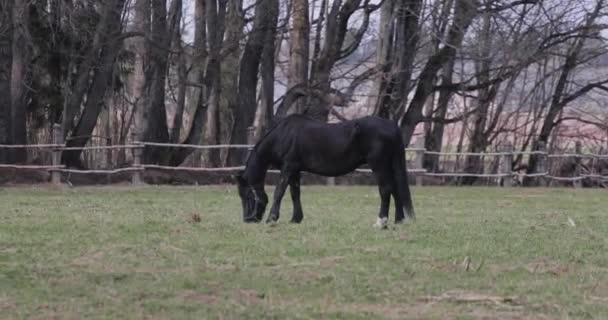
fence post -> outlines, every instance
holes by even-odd
[[[512,187],[513,183],[512,169],[513,153],[513,146],[509,141],[500,149],[503,154],[501,158],[499,173],[506,175],[502,177],[503,187]]]
[[[63,145],[63,137],[61,128],[60,124],[54,123],[52,129],[52,143],[58,145]],[[57,166],[61,165],[61,149],[55,148],[52,152],[52,165]],[[57,185],[61,185],[61,171],[54,169],[51,173],[51,180],[52,184]]]
[[[574,177],[581,177],[582,158],[579,156],[582,155],[582,143],[578,140],[575,144],[575,162]],[[573,187],[576,188],[581,188],[582,186],[582,180],[574,180],[573,183]]]
[[[137,135],[133,133],[132,138],[132,143],[138,146],[133,148],[132,147],[133,167],[140,167],[142,163],[143,147],[145,147],[137,142],[136,143]],[[143,183],[142,174],[142,170],[134,170],[131,177],[133,185],[142,185]]]
[[[546,148],[546,144],[543,142],[539,142],[538,145],[538,149],[535,151],[541,152],[541,154],[538,154],[537,170],[538,171],[534,173],[547,173],[548,171],[548,157]],[[538,178],[537,176],[537,185],[542,186],[548,186],[548,182],[549,180],[548,178],[543,176],[539,176]]]
[[[424,139],[425,138],[421,137],[420,138],[416,140],[415,147],[416,148],[414,162],[414,169],[418,170],[422,170],[423,168],[423,161],[425,152],[424,145]],[[422,186],[423,184],[424,175],[422,172],[418,172],[416,173],[415,174],[416,178],[415,182],[416,186]]]

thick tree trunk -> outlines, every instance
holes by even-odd
[[[181,131],[183,124],[183,117],[186,101],[186,95],[187,69],[185,53],[181,43],[181,33],[178,33],[175,38],[174,49],[178,52],[177,73],[178,76],[176,110],[171,130],[170,139],[170,143],[178,143],[180,140]]]
[[[445,125],[444,121],[437,121],[432,124],[431,132],[427,138],[426,136],[426,143],[425,148],[430,151],[441,152],[443,143],[443,138]],[[433,116],[439,119],[445,119],[448,109],[449,103],[452,97],[453,93],[450,89],[441,89],[439,93],[436,112]],[[439,155],[431,154],[426,154],[424,158],[424,168],[431,172],[437,172],[440,170],[439,165]],[[454,63],[453,58],[444,66],[441,79],[441,84],[446,85],[450,85],[452,82]]]
[[[211,58],[207,67],[207,75],[206,79],[208,96],[207,102],[208,106],[206,118],[205,130],[203,139],[208,144],[220,145],[220,109],[221,85],[221,63],[215,58]],[[221,162],[220,159],[220,149],[211,149],[206,152],[206,163],[211,166],[219,166]]]
[[[196,0],[194,11],[194,53],[191,73],[194,82],[200,85],[204,85],[205,73],[205,67],[208,54],[206,44],[206,0]],[[194,115],[185,139],[183,144],[199,144],[202,138],[206,109],[206,93],[203,87],[191,88],[189,103],[193,104],[188,108],[194,111]],[[194,152],[200,157],[200,151],[187,148],[177,148],[172,151],[170,165],[174,166],[178,166],[182,164],[188,156]],[[196,160],[195,165],[200,164]]]
[[[260,63],[265,44],[266,36],[271,28],[276,28],[276,18],[273,19],[273,2],[277,0],[260,0],[256,9],[252,31],[250,33],[240,62],[239,83],[234,129],[231,139],[231,144],[243,144],[247,143],[247,136],[248,128],[253,124],[256,110],[256,93]],[[236,149],[230,151],[229,158],[229,163],[234,165],[243,163],[246,152],[242,149]]]
[[[86,52],[82,53],[83,58],[77,66],[76,77],[75,81],[70,80],[66,82],[66,87],[69,92],[65,100],[64,109],[62,115],[62,130],[64,138],[68,136],[74,128],[77,116],[81,109],[82,104],[89,89],[91,73],[94,71],[99,63],[99,57],[100,53],[110,40],[109,34],[113,34],[118,25],[111,25],[110,17],[117,6],[117,1],[120,3],[124,0],[109,0],[105,3],[101,17],[95,28],[91,45],[86,47]],[[67,77],[71,77],[70,73]]]
[[[95,127],[103,105],[103,99],[107,89],[109,81],[114,69],[114,63],[121,46],[122,42],[120,37],[122,29],[115,26],[122,26],[122,16],[125,0],[115,0],[114,2],[107,4],[109,6],[104,17],[108,26],[114,26],[113,30],[106,35],[106,40],[99,54],[99,59],[98,64],[95,69],[91,83],[87,91],[87,97],[82,114],[78,122],[65,144],[69,147],[82,147],[87,144]],[[81,150],[71,150],[63,153],[61,162],[70,167],[82,168],[84,167],[80,159]]]
[[[382,108],[383,104],[390,98],[387,95],[387,87],[389,83],[388,79],[390,76],[392,53],[394,49],[393,46],[394,45],[393,41],[395,26],[394,20],[396,12],[397,0],[387,0],[382,3],[379,31],[378,45],[376,51],[376,64],[380,71],[375,79],[373,92],[378,95],[374,109],[373,114],[388,118],[389,119],[388,108]]]
[[[275,52],[276,48],[275,44],[277,35],[277,28],[279,9],[279,4],[278,0],[272,0],[270,5],[269,20],[269,27],[267,31],[262,57],[261,66],[261,76],[262,80],[261,91],[261,102],[260,107],[264,116],[260,125],[260,133],[263,134],[271,123],[274,111],[275,59]]]
[[[290,54],[288,70],[288,83],[287,88],[288,90],[297,85],[308,83],[309,39],[310,30],[309,15],[309,5],[308,0],[292,0],[291,11],[292,27],[290,31],[290,46],[289,50]],[[291,110],[296,113],[303,113],[304,102],[300,100],[296,102],[294,106]],[[322,11],[318,17],[322,17],[324,13]],[[318,29],[321,25],[317,24]]]
[[[207,30],[208,34],[207,43],[209,55],[205,79],[207,96],[207,101],[208,107],[206,117],[205,131],[203,139],[208,144],[220,144],[220,101],[222,88],[221,83],[222,72],[221,67],[221,52],[225,30],[225,21],[227,6],[227,1],[221,1],[209,0],[207,9]],[[211,166],[219,166],[221,161],[219,149],[211,149],[206,152],[206,163]]]
[[[174,23],[167,23],[167,14],[166,1],[162,0],[152,0],[152,30],[150,50],[151,66],[150,76],[146,78],[150,83],[148,88],[151,99],[148,104],[149,114],[147,129],[145,133],[145,141],[165,143],[169,141],[169,136],[165,103],[166,80],[168,67],[168,58],[171,38],[174,33],[168,26]],[[143,158],[144,163],[168,163],[170,153],[166,148],[152,147],[145,147]],[[176,10],[181,10],[181,1],[172,1],[172,9],[170,13],[171,19],[175,19],[178,14]]]
[[[239,64],[242,51],[240,44],[243,35],[245,22],[242,13],[243,0],[229,0],[229,7],[227,15],[225,48],[228,50],[222,62],[222,97],[220,103],[220,122],[223,124],[220,129],[220,142],[229,144],[234,126],[234,115],[236,114],[237,96],[233,93],[238,92],[239,78]],[[228,149],[223,149],[221,155],[222,164],[227,164],[227,160],[229,155],[232,150]]]
[[[434,79],[439,69],[453,58],[460,47],[465,34],[472,22],[477,12],[476,4],[470,0],[458,0],[455,2],[454,19],[447,36],[446,45],[428,59],[420,74],[417,86],[413,97],[405,113],[401,118],[401,126],[403,138],[406,145],[409,145],[411,138],[418,123],[423,120],[422,109],[427,98],[433,91],[433,87]]]
[[[12,62],[11,69],[10,92],[11,109],[10,116],[10,132],[9,136],[12,144],[27,144],[26,112],[27,108],[28,84],[30,82],[29,75],[30,51],[29,47],[31,42],[28,29],[28,2],[24,1],[16,1],[12,9],[13,17]],[[13,149],[12,154],[11,161],[15,163],[22,163],[27,161],[27,154],[26,149]]]
[[[401,13],[397,15],[395,42],[395,52],[392,60],[392,68],[390,72],[390,78],[386,84],[382,86],[384,91],[379,94],[378,104],[376,108],[378,115],[388,118],[402,114],[408,92],[410,91],[410,80],[412,76],[414,60],[417,52],[415,48],[418,46],[419,36],[419,19],[422,8],[422,0],[411,0],[409,1],[401,1],[395,8],[396,12]]]
[[[476,102],[476,111],[473,117],[473,130],[470,141],[468,152],[473,153],[479,153],[484,152],[488,145],[488,141],[485,134],[487,121],[489,116],[489,109],[497,92],[496,85],[491,88],[483,88],[479,90]],[[487,83],[490,79],[490,70],[492,61],[490,53],[492,44],[491,27],[491,17],[489,13],[483,13],[482,26],[478,36],[479,44],[479,51],[477,55],[476,68],[477,83]],[[475,174],[481,174],[484,170],[483,158],[474,154],[466,157],[465,166],[465,172]],[[475,177],[464,177],[463,184],[472,184],[478,179]]]
[[[134,64],[133,79],[131,82],[131,94],[134,101],[134,109],[133,114],[135,139],[139,141],[145,141],[145,133],[147,129],[149,114],[147,107],[148,103],[148,96],[146,88],[148,84],[146,80],[147,69],[149,64],[149,51],[146,38],[150,34],[150,16],[151,12],[150,7],[150,0],[136,0],[135,4],[134,23],[134,31],[143,33],[146,37],[137,37],[132,40],[134,47]]]
[[[172,32],[172,38],[171,40],[173,51],[177,53],[177,93],[176,106],[174,118],[170,133],[169,140],[170,143],[178,143],[180,139],[181,131],[183,120],[183,115],[185,107],[186,93],[187,72],[186,59],[182,44],[181,25],[180,27],[181,20],[182,4],[182,0],[176,0],[171,4],[174,6],[171,11],[177,16],[171,17],[172,25],[169,27]]]
[[[570,94],[566,93],[570,77],[572,73],[581,63],[579,57],[584,46],[587,38],[594,28],[592,28],[595,22],[604,6],[603,1],[598,1],[593,12],[590,13],[584,26],[579,33],[571,48],[569,50],[561,68],[560,74],[554,89],[549,110],[546,115],[539,134],[533,145],[533,150],[537,150],[541,144],[546,145],[556,124],[557,117],[567,104],[586,92],[586,88],[584,87]],[[537,172],[538,159],[539,155],[531,155],[529,160],[527,173],[533,173]],[[524,179],[524,185],[532,185],[536,179]]]
[[[12,10],[13,0],[0,0],[0,97],[11,97],[10,91],[11,87],[10,83],[10,79],[12,60],[12,34],[11,30],[12,24]],[[0,102],[0,144],[9,144],[10,120],[10,114],[11,106],[10,99],[2,99]],[[8,161],[8,149],[0,148],[0,163],[4,163]]]
[[[349,55],[358,45],[361,39],[357,39],[350,47],[343,51],[344,42],[348,29],[348,21],[353,14],[361,5],[362,0],[347,0],[342,4],[343,1],[333,1],[332,5],[327,18],[323,46],[312,68],[310,79],[310,84],[314,87],[320,89],[326,96],[330,94],[331,90],[331,72],[336,62],[342,58]],[[310,116],[322,121],[327,121],[332,106],[328,104],[329,99],[326,97],[310,105],[306,112]],[[368,25],[370,11],[365,11],[364,18],[361,28],[357,33],[358,35],[366,30]]]

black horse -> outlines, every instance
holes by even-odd
[[[239,195],[243,205],[243,218],[245,222],[258,222],[262,220],[268,199],[264,189],[265,176],[269,168],[280,168],[280,180],[275,190],[271,210],[266,222],[274,222],[279,219],[280,203],[289,184],[294,211],[291,222],[300,223],[304,217],[300,200],[300,180],[302,170],[324,176],[340,176],[348,173],[367,163],[377,178],[381,200],[379,215],[376,226],[383,228],[387,225],[390,200],[391,194],[395,202],[395,223],[402,223],[405,219],[404,210],[408,218],[415,218],[408,182],[404,146],[399,128],[395,122],[385,119],[371,116],[349,121],[333,124],[317,121],[301,115],[290,115],[279,122],[254,146],[247,160],[245,169],[236,175]]]

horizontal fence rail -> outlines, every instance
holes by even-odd
[[[512,185],[514,178],[530,178],[579,183],[587,178],[603,182],[608,182],[608,175],[582,173],[578,169],[575,176],[556,176],[551,174],[547,168],[547,160],[552,159],[568,158],[601,160],[608,159],[608,154],[580,153],[549,153],[543,150],[537,151],[516,151],[512,150],[497,152],[482,152],[478,153],[466,152],[445,152],[427,151],[424,147],[404,148],[408,154],[413,153],[412,165],[408,165],[408,173],[415,175],[417,184],[422,184],[421,177],[453,177],[498,178],[503,185],[508,186]],[[46,170],[50,172],[54,183],[60,183],[61,173],[95,174],[113,174],[129,172],[133,175],[132,182],[139,185],[143,180],[141,174],[148,169],[199,172],[230,172],[244,169],[245,166],[215,167],[170,166],[151,164],[142,164],[143,149],[147,147],[168,148],[187,148],[200,150],[221,149],[251,149],[255,146],[251,144],[239,144],[199,145],[145,142],[135,142],[131,144],[103,146],[87,146],[77,147],[64,144],[8,145],[0,145],[0,149],[32,149],[45,150],[52,153],[52,164],[47,165],[9,164],[0,164],[0,168],[39,170]],[[119,150],[122,149],[132,150],[133,164],[129,167],[110,169],[82,169],[68,168],[61,164],[61,152],[68,151],[106,150]],[[501,163],[497,173],[445,172],[429,172],[422,167],[424,155],[432,155],[442,157],[469,157],[473,156],[482,157],[498,157]],[[514,156],[537,156],[539,160],[538,172],[528,173],[512,171],[510,164]],[[355,172],[372,173],[372,169],[360,168]],[[280,170],[269,170],[269,172],[276,173]],[[577,152],[581,147],[577,145]]]

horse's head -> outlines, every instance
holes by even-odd
[[[250,184],[245,177],[243,177],[242,173],[238,173],[235,177],[237,183],[239,195],[241,199],[243,210],[243,219],[245,223],[258,222],[262,220],[268,200],[268,198],[262,186],[255,186]]]

